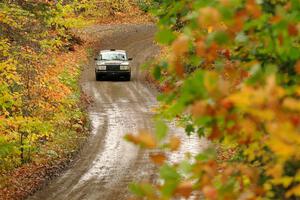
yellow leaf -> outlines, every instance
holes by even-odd
[[[255,133],[256,129],[256,124],[252,121],[248,119],[243,119],[240,123],[240,125],[242,129],[242,131],[248,135],[250,135],[254,133]]]
[[[239,107],[245,107],[250,105],[251,103],[248,96],[246,96],[241,93],[237,93],[233,94],[227,98],[228,100],[232,102]]]
[[[290,186],[290,185],[293,181],[293,177],[291,177],[285,176],[277,179],[273,179],[272,182],[276,185],[282,185],[286,188]]]
[[[295,181],[300,182],[300,170],[298,170],[296,176],[294,177],[295,179]]]
[[[216,94],[216,90],[218,85],[217,86],[218,80],[218,74],[214,72],[208,72],[204,78],[204,83],[205,87],[209,93],[210,92],[212,94]]]
[[[300,111],[300,101],[293,98],[287,97],[289,98],[285,98],[283,102],[283,107],[290,110],[295,111]]]
[[[284,167],[280,164],[276,164],[276,165],[268,167],[266,171],[266,174],[271,176],[275,178],[280,178],[282,175],[283,168],[281,167]]]
[[[287,159],[297,151],[297,149],[295,149],[293,145],[288,144],[276,137],[271,137],[267,143],[268,145],[274,153]]]
[[[269,109],[249,109],[249,111],[248,112],[252,114],[255,117],[259,118],[260,120],[269,121],[273,120],[275,118],[275,114],[273,110]]]
[[[300,145],[300,139],[298,131],[290,122],[285,122],[281,121],[283,122],[277,123],[275,122],[267,124],[266,128],[270,134],[272,139],[275,139],[280,140],[285,143],[289,146],[291,146],[295,145],[296,147]]]
[[[298,184],[298,185],[294,187],[287,192],[285,196],[288,198],[294,195],[295,196],[300,197],[300,184]]]

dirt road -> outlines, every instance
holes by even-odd
[[[155,30],[154,25],[116,25],[114,26],[94,26],[84,30],[100,39],[101,49],[107,49],[114,48],[128,50],[129,56],[134,58],[132,63],[133,69],[132,81],[128,82],[109,81],[95,82],[94,65],[87,66],[84,70],[82,76],[82,86],[84,91],[93,98],[94,102],[90,108],[89,113],[92,124],[92,132],[90,137],[73,166],[61,176],[54,180],[45,188],[28,199],[32,200],[123,200],[127,199],[129,194],[127,188],[128,184],[135,180],[145,180],[153,178],[153,174],[154,166],[149,162],[147,153],[122,139],[127,132],[133,133],[141,129],[151,129],[153,124],[151,108],[157,104],[155,96],[156,92],[145,85],[141,79],[141,75],[140,65],[153,56],[158,50],[153,41],[153,37]],[[184,151],[197,151],[207,144],[194,138],[186,138],[182,148],[185,150],[178,154],[170,155],[172,160],[176,160],[183,156]],[[181,131],[176,130],[177,133]]]

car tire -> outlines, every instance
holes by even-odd
[[[96,81],[100,81],[101,79],[100,75],[96,73],[95,72]]]
[[[131,74],[130,74],[126,76],[126,81],[130,81],[131,79]]]

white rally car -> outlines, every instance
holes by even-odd
[[[133,58],[128,58],[127,55],[126,51],[122,50],[117,50],[113,49],[109,50],[101,50],[97,58],[95,58],[96,63],[95,68],[95,73],[96,79],[97,81],[107,77],[117,76],[118,77],[123,78],[128,81],[130,81],[131,77],[131,69],[129,61],[133,60],[131,59]]]

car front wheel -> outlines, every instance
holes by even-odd
[[[128,74],[126,77],[126,81],[130,81],[131,79],[131,74]]]
[[[96,81],[100,81],[101,80],[101,76],[99,74],[95,73]]]

